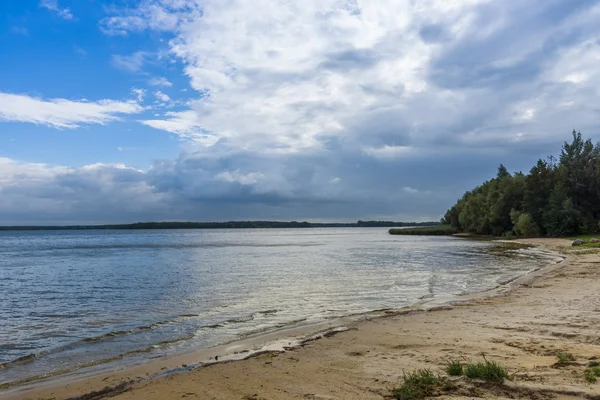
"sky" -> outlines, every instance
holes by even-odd
[[[600,1],[584,0],[76,0],[0,0],[0,224],[91,224],[175,220],[210,221],[267,219],[272,220],[347,221],[374,219],[405,221],[437,221],[465,191],[494,176],[501,162],[511,171],[527,171],[537,159],[557,153],[574,128],[596,141],[600,140],[600,67]]]

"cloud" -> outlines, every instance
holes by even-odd
[[[0,220],[3,224],[32,222],[37,223],[65,223],[83,221],[97,222],[112,219],[135,218],[140,210],[156,212],[162,208],[165,195],[153,193],[144,179],[144,172],[118,164],[93,164],[78,168],[22,162],[6,158],[0,158]]]
[[[60,17],[66,20],[71,20],[74,18],[72,13],[69,8],[60,8],[57,0],[40,0],[40,6],[56,13]]]
[[[154,86],[159,86],[170,87],[173,85],[172,84],[167,78],[163,77],[153,77],[155,78],[151,78],[148,82],[149,85]]]
[[[148,29],[162,31],[172,31],[184,20],[197,18],[203,15],[201,4],[195,1],[181,0],[142,0],[137,8],[130,8],[122,10],[118,15],[105,18],[100,22],[100,28],[104,34],[113,36],[118,35],[126,35],[130,32],[140,32]]]
[[[495,174],[496,165],[503,161],[511,170],[528,169],[536,159],[556,152],[574,127],[598,140],[599,125],[597,108],[600,49],[600,3],[583,0],[512,2],[497,0],[408,1],[310,0],[299,2],[276,2],[264,0],[141,0],[138,7],[116,10],[99,24],[108,35],[124,35],[152,31],[171,48],[169,56],[178,60],[170,68],[182,66],[191,88],[185,98],[196,96],[183,106],[174,99],[171,111],[164,113],[156,106],[153,119],[139,117],[140,123],[182,138],[182,152],[177,158],[155,161],[145,172],[110,166],[96,167],[96,174],[77,169],[19,164],[13,168],[33,169],[51,177],[25,190],[17,178],[10,180],[13,193],[3,201],[19,205],[18,189],[32,192],[30,201],[77,202],[73,218],[202,219],[348,219],[371,218],[412,219],[417,216],[435,220],[466,190]],[[128,186],[117,183],[131,178],[148,200],[130,214],[109,217],[81,210],[117,209],[118,201],[128,201]],[[141,52],[114,58],[115,65],[138,74],[152,53]],[[110,193],[111,197],[79,195],[63,200],[65,184],[96,188],[91,193]],[[30,218],[53,215],[32,204]],[[121,102],[124,106],[142,108],[135,102]],[[33,107],[16,107],[21,115]],[[1,101],[0,117],[7,114]],[[118,112],[108,112],[108,118],[116,118]],[[44,105],[55,101],[33,100]],[[76,102],[98,107],[100,103]]]
[[[135,73],[140,72],[145,64],[148,60],[151,55],[150,53],[142,51],[137,51],[130,55],[113,55],[111,62],[114,67],[128,72]]]
[[[73,51],[77,54],[82,57],[86,57],[88,53],[87,52],[86,50],[76,45],[73,46]]]
[[[438,219],[437,211],[431,214],[431,209],[445,200],[444,192],[436,192],[424,198],[394,190],[395,182],[403,181],[413,185],[423,177],[420,173],[391,171],[390,166],[382,163],[373,164],[367,157],[359,154],[349,156],[355,164],[349,165],[347,160],[327,151],[310,154],[281,155],[273,154],[268,157],[252,151],[233,150],[220,143],[209,147],[197,145],[191,146],[175,159],[157,160],[147,169],[143,171],[120,164],[93,164],[79,168],[22,162],[0,157],[0,223],[64,223],[133,222],[137,220],[219,220],[262,218],[269,219],[342,219],[379,218],[412,219],[419,215],[426,219]],[[411,209],[412,215],[399,213],[403,209]],[[128,151],[123,146],[119,151]]]
[[[534,148],[536,142],[555,143],[576,123],[584,129],[597,126],[591,108],[593,92],[582,93],[582,85],[600,84],[600,75],[593,66],[599,44],[600,30],[594,22],[600,13],[600,5],[591,2],[558,0],[527,4],[485,0],[401,2],[389,0],[378,2],[328,0],[303,2],[301,6],[283,2],[235,0],[225,3],[214,0],[203,1],[201,10],[195,1],[144,0],[138,9],[129,9],[104,22],[121,21],[121,28],[129,32],[156,30],[172,34],[171,53],[182,61],[192,86],[200,95],[191,108],[145,124],[178,133],[199,127],[233,147],[280,152],[313,151],[339,141],[376,158],[409,157],[413,154],[465,146],[493,151],[526,145]],[[270,9],[268,14],[253,12],[258,6]]]
[[[29,32],[27,28],[19,26],[12,26],[11,29],[11,31],[13,34],[25,36],[29,36]]]
[[[160,101],[164,103],[168,103],[171,102],[171,98],[166,94],[160,91],[155,91],[154,94],[156,98]]]
[[[204,128],[200,122],[198,115],[193,111],[183,111],[181,112],[167,112],[163,115],[167,118],[150,120],[140,120],[141,123],[156,129],[163,130],[178,135],[182,138],[188,140],[192,140],[198,143],[209,145],[213,144],[219,139],[210,132]]]
[[[137,88],[133,88],[129,91],[136,97],[138,103],[139,103],[143,102],[146,95],[146,91],[145,89]]]
[[[119,115],[140,113],[144,109],[137,102],[131,101],[102,100],[94,102],[84,100],[76,101],[64,99],[52,99],[46,100],[26,95],[6,93],[0,92],[0,121],[7,122],[23,122],[46,125],[55,128],[73,129],[85,124],[99,124],[103,125],[109,122],[119,120]]]

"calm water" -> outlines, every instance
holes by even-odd
[[[358,312],[409,305],[423,299],[484,290],[549,262],[529,251],[490,252],[491,243],[444,237],[390,237],[385,229],[328,229],[117,231],[70,231],[0,232],[0,384],[61,371],[67,371],[112,361],[127,362],[215,345],[253,333],[300,321],[313,322]]]

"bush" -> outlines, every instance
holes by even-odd
[[[586,369],[584,372],[584,378],[590,383],[596,383],[597,381],[597,377],[600,377],[600,368],[598,367],[594,367],[596,368]]]
[[[464,368],[464,372],[467,377],[473,379],[478,379],[495,383],[503,383],[505,379],[510,379],[507,370],[496,362],[485,360],[484,362],[472,363],[468,363]]]
[[[574,362],[576,359],[572,353],[568,353],[564,352],[562,353],[558,353],[556,356],[556,357],[560,363]]]
[[[405,374],[404,377],[404,383],[400,387],[393,389],[393,397],[397,400],[418,400],[434,396],[442,391],[446,391],[454,387],[452,383],[429,370],[430,369],[422,369],[413,373]]]
[[[447,364],[445,369],[447,374],[450,376],[462,376],[463,374],[463,367],[460,361],[454,360],[450,360]]]

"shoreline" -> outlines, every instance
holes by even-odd
[[[139,364],[122,367],[111,371],[91,371],[50,377],[30,383],[17,384],[0,392],[0,397],[9,399],[38,394],[53,393],[57,390],[78,386],[75,390],[68,389],[66,393],[80,395],[84,393],[80,388],[85,387],[86,393],[99,392],[110,395],[137,385],[150,383],[155,380],[182,374],[190,373],[214,366],[234,362],[240,362],[272,353],[282,354],[302,348],[308,344],[340,333],[358,329],[360,325],[373,320],[390,318],[427,312],[448,310],[480,301],[510,294],[512,291],[568,264],[568,258],[544,246],[543,240],[537,244],[534,239],[518,243],[540,246],[563,260],[527,273],[486,291],[419,302],[415,304],[397,309],[379,310],[356,314],[314,324],[287,327],[255,335],[211,348],[202,349],[183,354],[167,356]]]

